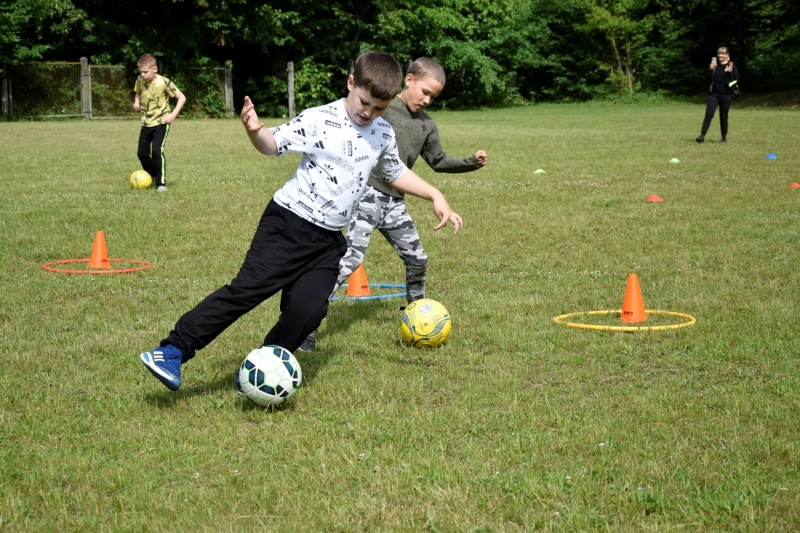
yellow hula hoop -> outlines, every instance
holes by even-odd
[[[653,310],[645,310],[646,314],[674,316],[687,319],[687,322],[679,324],[659,326],[604,326],[578,323],[574,322],[566,322],[565,320],[571,317],[589,315],[598,315],[621,314],[622,310],[602,310],[600,311],[594,311],[571,313],[565,314],[558,316],[553,319],[557,324],[573,328],[606,331],[638,332],[639,331],[658,331],[679,329],[685,327],[691,326],[696,323],[696,319],[690,315],[671,311]]]

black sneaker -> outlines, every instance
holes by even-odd
[[[704,135],[701,135],[696,138],[696,142],[701,143],[705,142],[704,141]]]
[[[720,141],[720,143],[727,143],[727,142],[726,138],[722,138]]]
[[[316,331],[314,331],[306,338],[302,344],[298,349],[298,351],[309,352],[316,352]]]

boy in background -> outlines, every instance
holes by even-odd
[[[341,230],[347,225],[371,174],[381,181],[390,182],[399,190],[432,201],[434,211],[440,222],[434,229],[439,229],[452,222],[456,234],[462,226],[461,218],[451,210],[442,193],[408,169],[399,156],[393,130],[387,122],[379,118],[396,94],[402,79],[402,71],[396,59],[384,53],[366,52],[358,58],[353,74],[348,77],[348,96],[344,99],[305,111],[286,125],[265,129],[257,117],[252,101],[246,96],[241,118],[251,142],[261,154],[282,156],[291,153],[304,154],[294,174],[274,195],[260,221],[239,273],[230,283],[217,290],[180,318],[171,332],[156,348],[139,356],[150,372],[170,390],[176,390],[181,386],[180,367],[240,317],[281,290],[280,317],[264,339],[263,345],[277,345],[293,352],[320,323],[327,311],[329,298],[339,273],[339,262],[348,248]]]
[[[373,231],[378,229],[399,255],[406,267],[406,295],[408,303],[425,297],[428,258],[422,247],[418,231],[407,209],[403,192],[370,175],[366,190],[349,224],[347,233],[348,251],[341,261],[335,292],[362,263]],[[468,158],[457,158],[449,155],[442,148],[436,124],[431,117],[422,110],[430,105],[443,89],[446,79],[444,71],[440,64],[433,59],[422,57],[413,62],[407,71],[404,89],[389,105],[383,117],[391,125],[395,133],[401,159],[410,170],[420,155],[435,172],[450,173],[460,173],[478,170],[487,163],[487,153],[481,149]],[[313,352],[316,348],[316,330],[303,343],[299,349]]]
[[[144,170],[150,174],[158,191],[163,192],[167,191],[165,178],[166,162],[164,147],[170,127],[185,103],[186,98],[170,79],[160,76],[155,56],[148,54],[142,54],[137,63],[141,75],[137,77],[134,89],[135,94],[133,109],[142,113],[142,121],[137,154]],[[169,97],[178,98],[174,111],[170,112]]]

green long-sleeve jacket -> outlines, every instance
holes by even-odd
[[[448,155],[442,148],[437,127],[433,119],[422,110],[412,114],[406,105],[400,98],[396,97],[391,102],[382,116],[389,123],[395,131],[400,158],[410,170],[420,155],[434,171],[445,173],[459,173],[472,171],[480,168],[477,159],[474,155],[464,158],[458,158]],[[370,175],[368,184],[382,192],[402,199],[405,195],[386,183]]]

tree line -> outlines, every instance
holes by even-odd
[[[800,3],[796,0],[585,0],[263,0],[141,0],[121,3],[107,0],[4,0],[0,12],[0,60],[4,70],[26,61],[73,60],[86,55],[93,64],[124,64],[134,69],[138,56],[148,51],[158,57],[165,76],[191,67],[233,65],[236,102],[248,93],[258,104],[260,113],[286,114],[287,62],[294,61],[298,109],[341,97],[350,65],[360,52],[371,49],[392,53],[403,63],[420,56],[435,57],[445,68],[449,82],[437,105],[450,108],[502,105],[526,101],[576,101],[650,93],[670,95],[701,94],[706,86],[707,64],[718,46],[728,46],[740,72],[744,91],[763,92],[796,87],[800,81]]]

